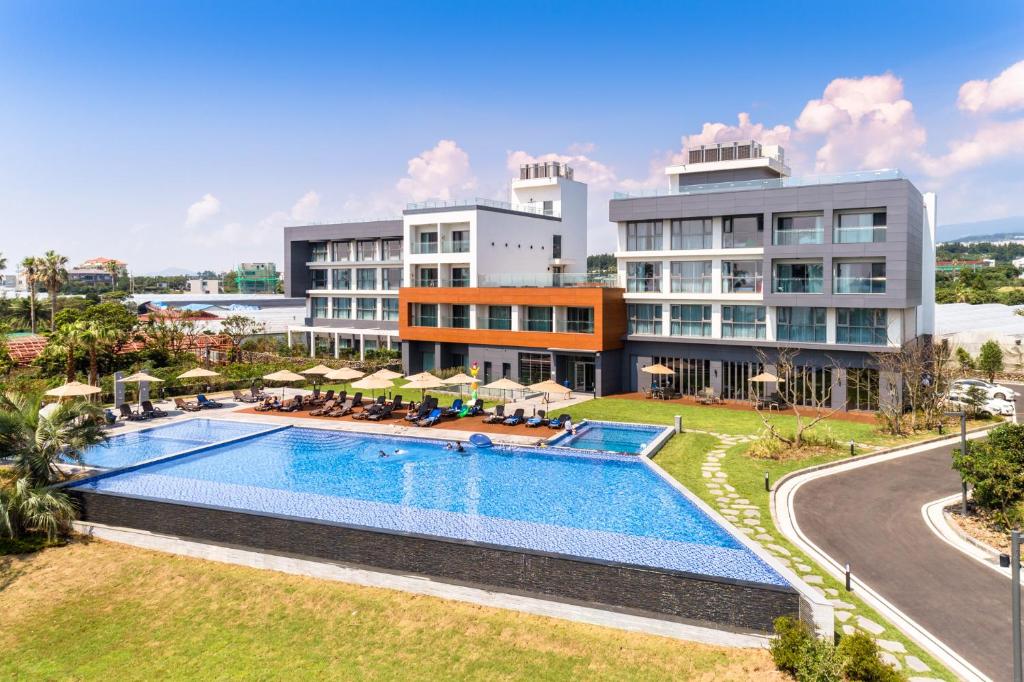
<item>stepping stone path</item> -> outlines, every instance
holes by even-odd
[[[901,642],[876,638],[885,632],[885,628],[871,620],[854,613],[855,606],[838,598],[840,593],[834,588],[824,587],[824,574],[807,563],[801,555],[794,556],[790,550],[780,545],[762,524],[760,509],[739,495],[734,487],[728,483],[728,475],[722,468],[722,461],[727,455],[726,451],[736,445],[752,441],[753,437],[722,434],[712,432],[689,430],[712,436],[719,441],[719,445],[708,452],[701,466],[702,478],[708,492],[716,500],[712,506],[738,531],[759,544],[785,566],[794,567],[811,590],[828,598],[833,606],[840,630],[845,636],[864,631],[874,636],[880,649],[880,658],[900,670],[906,669],[916,673],[926,673],[931,669],[917,657],[909,655]],[[925,682],[933,679],[925,677],[911,677],[912,681]]]

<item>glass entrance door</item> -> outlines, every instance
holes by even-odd
[[[574,362],[573,375],[573,390],[579,392],[594,392],[595,388],[595,364],[593,360],[577,360]]]

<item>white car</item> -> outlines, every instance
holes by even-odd
[[[969,388],[974,387],[981,389],[988,398],[998,399],[1012,401],[1018,396],[1017,392],[1010,388],[1005,386],[994,384],[978,379],[962,379],[952,382],[950,393],[965,393]]]
[[[977,406],[976,410],[978,414],[985,416],[1012,416],[1015,411],[1015,407],[1014,403],[998,398],[991,398]],[[965,410],[969,413],[974,409],[968,403],[963,400],[962,394],[958,393],[950,393],[946,399],[946,404],[953,409],[961,409]]]

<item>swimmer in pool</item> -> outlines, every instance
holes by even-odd
[[[453,449],[452,442],[451,444],[450,442],[445,444],[445,449],[447,450],[451,450]]]
[[[457,442],[455,448],[457,452],[463,453],[465,452],[465,448],[463,446],[461,442]]]
[[[390,456],[385,452],[386,451],[380,450],[378,454],[379,459],[380,458],[385,458]]]

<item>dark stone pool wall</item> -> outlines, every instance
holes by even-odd
[[[415,574],[475,585],[563,599],[588,605],[705,624],[713,627],[770,632],[773,620],[780,615],[799,616],[800,595],[790,587],[775,586],[556,555],[478,543],[225,509],[98,493],[74,488],[66,490],[79,504],[82,520],[199,540]]]

